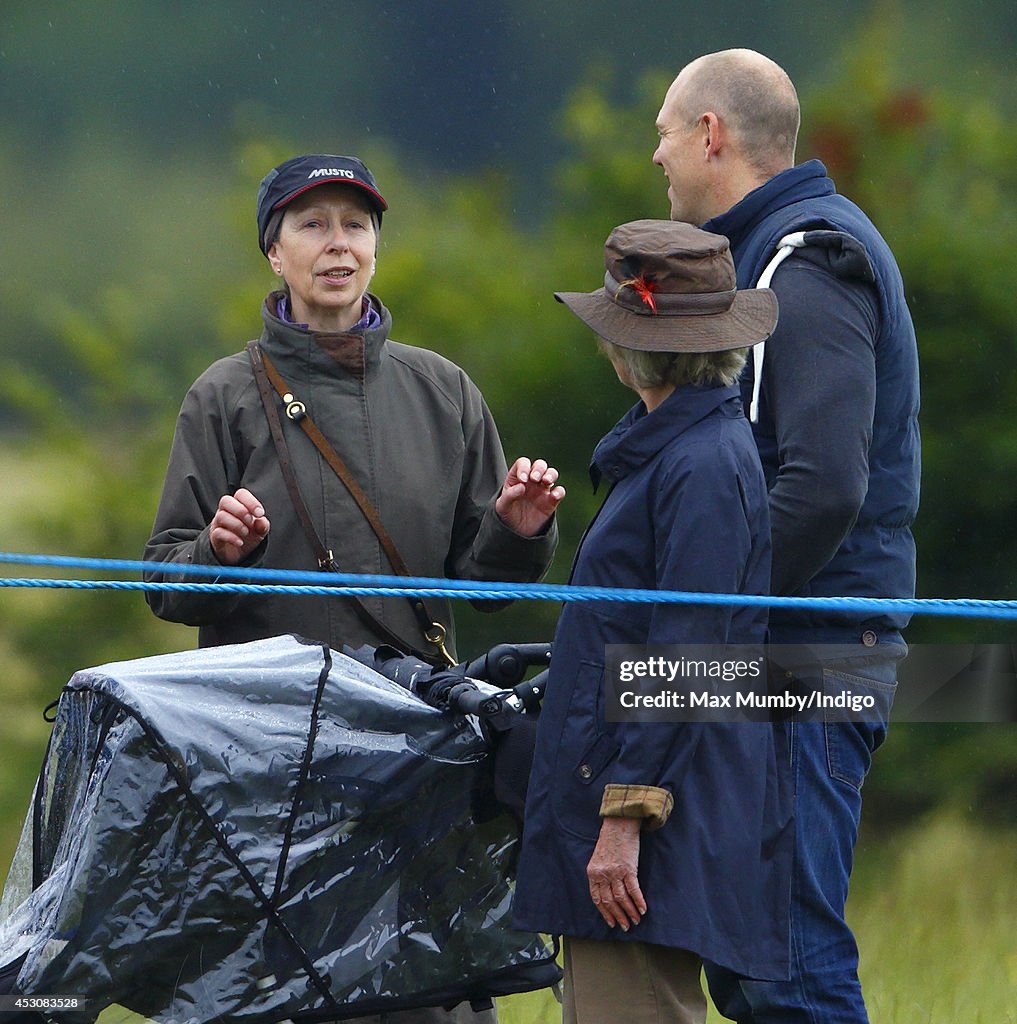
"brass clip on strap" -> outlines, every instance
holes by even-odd
[[[435,646],[442,657],[447,663],[450,668],[456,666],[456,661],[450,654],[445,645],[447,632],[444,626],[437,621],[433,621],[428,628],[424,630],[424,635],[428,642]]]

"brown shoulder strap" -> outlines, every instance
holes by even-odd
[[[284,403],[287,417],[296,422],[312,442],[346,488],[373,530],[396,573],[403,576],[412,575],[370,500],[339,455],[329,443],[307,412],[303,403],[296,400],[266,354],[260,353],[269,380]]]
[[[286,441],[267,379],[260,349],[255,341],[247,345],[257,384],[286,487],[303,530],[313,550],[320,570],[331,569],[332,555],[321,542],[299,490]]]
[[[321,570],[341,571],[330,550],[326,549],[319,536],[300,493],[278,412],[269,385],[269,381],[284,402],[287,416],[299,425],[347,489],[372,528],[397,574],[409,577],[411,573],[366,494],[309,416],[303,403],[295,399],[269,358],[255,341],[248,343],[247,348],[288,493]],[[445,646],[446,631],[444,626],[430,615],[422,599],[410,596],[409,601],[425,638],[437,649],[441,662],[450,666],[455,664]],[[351,595],[355,608],[368,625],[399,649],[409,651],[430,660],[436,656],[423,654],[397,636],[355,597]]]

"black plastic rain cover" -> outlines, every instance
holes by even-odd
[[[370,669],[323,646],[282,638],[112,664],[76,673],[62,694],[46,761],[0,908],[0,968],[23,958],[17,992],[87,997],[90,1016],[114,1003],[163,1021],[334,1019],[412,1006],[439,1005],[544,987],[559,978],[551,951],[540,938],[508,927],[519,828],[492,798],[487,745],[469,720],[437,711]]]

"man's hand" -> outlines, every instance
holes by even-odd
[[[639,885],[637,872],[642,818],[604,817],[599,837],[587,869],[591,898],[607,924],[612,928],[618,925],[627,932],[630,926],[637,925],[648,909]]]
[[[544,459],[531,460],[525,457],[519,457],[510,468],[495,506],[498,515],[507,526],[522,536],[534,537],[544,529],[559,503],[566,494],[564,487],[555,486],[559,475],[557,469],[548,465]]]
[[[219,500],[217,510],[210,524],[210,542],[217,558],[222,564],[234,566],[244,559],[262,542],[269,531],[270,525],[262,505],[250,491],[240,487],[233,496],[223,495]]]

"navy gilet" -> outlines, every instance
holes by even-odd
[[[857,596],[881,598],[911,598],[915,591],[916,552],[911,527],[917,511],[920,475],[918,347],[900,273],[891,250],[867,216],[853,202],[838,194],[821,161],[812,160],[777,175],[703,228],[729,237],[739,288],[753,288],[784,234],[808,229],[846,232],[863,245],[875,273],[880,315],[879,332],[875,339],[876,393],[867,493],[856,523],[833,558],[800,592],[801,596]],[[880,641],[897,642],[910,616],[899,614],[861,615],[774,608],[770,618],[772,643],[853,642],[870,629]],[[768,480],[775,475],[778,455],[775,432],[762,422],[753,428]],[[752,392],[752,364],[750,359],[741,383],[746,409]]]

